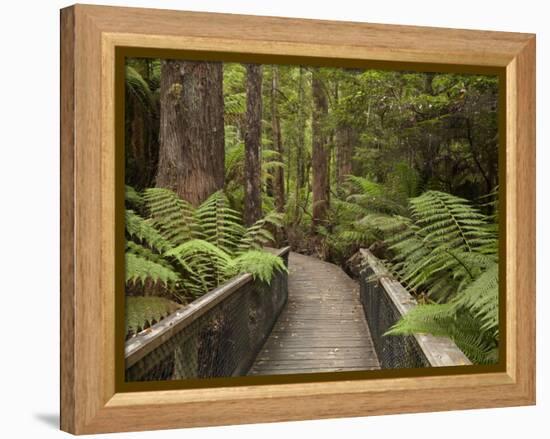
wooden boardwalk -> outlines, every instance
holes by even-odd
[[[249,372],[249,375],[267,375],[366,370],[380,369],[371,337],[360,302],[358,285],[337,266],[315,258],[295,253],[289,253],[289,291],[288,302]]]

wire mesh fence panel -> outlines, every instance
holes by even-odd
[[[380,364],[382,368],[407,368],[430,367],[430,364],[414,336],[388,336],[384,335],[402,316],[380,283],[376,280],[374,270],[370,267],[366,267],[361,271],[360,288],[361,301],[366,315],[368,324],[373,340]]]
[[[451,339],[447,337],[438,337],[428,334],[400,335],[384,335],[388,330],[407,313],[417,306],[417,302],[398,280],[388,273],[379,260],[369,250],[361,249],[363,260],[363,267],[360,273],[360,295],[367,322],[371,333],[380,364],[382,368],[414,368],[467,365],[472,364],[469,360]]]
[[[288,294],[287,273],[278,272],[269,284],[254,280],[248,275],[236,280],[237,286],[232,286],[231,282],[205,295],[184,312],[184,317],[180,318],[176,313],[149,329],[155,334],[138,336],[136,340],[132,341],[131,355],[127,355],[126,381],[152,381],[194,378],[209,378],[245,375],[270,332],[286,302]],[[280,254],[288,266],[288,249]]]

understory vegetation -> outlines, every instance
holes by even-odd
[[[134,333],[146,323],[150,324],[164,316],[161,310],[174,309],[173,304],[185,304],[202,295],[234,276],[243,273],[251,273],[254,278],[269,284],[275,271],[286,271],[286,267],[281,258],[264,250],[264,246],[272,243],[273,237],[266,227],[280,225],[280,216],[273,212],[246,229],[242,224],[239,213],[229,207],[227,199],[222,192],[216,192],[197,208],[177,196],[173,191],[163,188],[150,188],[138,193],[134,188],[126,186],[126,274],[127,296],[132,297],[127,303],[128,329]]]
[[[498,187],[498,82],[495,76],[308,67],[146,59],[129,59],[126,68],[125,146],[126,156],[126,232],[127,296],[132,297],[161,297],[165,304],[134,303],[155,321],[174,303],[185,304],[240,273],[249,272],[262,282],[269,282],[275,272],[286,269],[282,261],[264,248],[289,245],[293,250],[341,265],[345,269],[353,272],[350,262],[360,248],[369,248],[416,298],[419,305],[387,333],[388,337],[401,334],[426,333],[451,337],[476,365],[498,361],[499,332]]]

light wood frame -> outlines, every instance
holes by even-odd
[[[79,5],[61,10],[61,429],[75,434],[337,417],[535,404],[535,36],[526,34],[384,25]],[[114,362],[114,244],[115,240],[114,149],[114,62],[116,46],[122,46],[332,58],[361,59],[375,62],[432,63],[440,65],[500,67],[505,71],[506,109],[506,191],[506,259],[506,346],[505,371],[479,374],[283,384],[124,393],[115,393]]]

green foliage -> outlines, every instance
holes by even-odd
[[[389,331],[384,335],[388,336],[417,333],[429,333],[436,336],[450,337],[474,364],[491,364],[498,361],[498,343],[485,332],[480,331],[479,320],[469,312],[462,310],[458,312],[454,309],[453,304],[432,304],[428,305],[419,305],[410,312]]]
[[[126,82],[127,90],[134,99],[147,111],[153,111],[153,94],[148,83],[144,80],[142,76],[134,67],[127,65],[126,68]]]
[[[429,191],[418,197],[410,200],[411,220],[405,220],[399,225],[403,230],[386,240],[395,254],[393,261],[393,269],[402,281],[413,291],[425,292],[431,297],[441,300],[445,300],[461,290],[474,280],[496,260],[497,239],[495,235],[488,228],[489,220],[465,200],[443,192]]]
[[[154,188],[147,189],[141,194],[128,186],[127,191],[127,202],[141,205],[149,217],[145,218],[129,208],[126,212],[126,275],[127,285],[145,290],[152,286],[159,288],[179,302],[202,295],[237,274],[247,272],[264,282],[269,282],[273,274],[284,267],[282,259],[260,249],[272,241],[272,236],[266,227],[280,225],[280,214],[271,213],[249,228],[242,227],[239,213],[231,208],[224,193],[220,191],[213,194],[196,209],[168,189]]]
[[[139,282],[143,285],[146,281],[150,280],[154,282],[161,282],[166,286],[172,286],[178,282],[180,278],[178,273],[167,267],[151,260],[133,253],[128,252],[126,255],[126,283],[135,283]]]
[[[161,188],[149,188],[144,191],[142,197],[144,201],[151,219],[154,226],[165,239],[176,245],[196,237],[195,209],[191,204],[181,199],[172,190]]]
[[[451,337],[474,363],[491,363],[496,361],[498,345],[498,275],[497,236],[489,226],[491,221],[465,200],[443,192],[430,191],[410,200],[411,218],[389,219],[387,229],[393,232],[391,237],[387,239],[394,257],[390,264],[393,271],[410,290],[423,295],[430,304],[419,305],[392,328],[387,334],[407,334],[422,332]]]
[[[150,296],[145,297],[141,296],[127,296],[125,300],[126,310],[126,334],[136,334],[145,328],[160,320],[176,310],[181,306],[176,303],[162,297]]]
[[[265,281],[281,264],[258,250],[272,242],[275,229],[297,250],[342,263],[361,247],[376,247],[405,286],[429,305],[421,306],[391,331],[422,331],[449,335],[477,362],[493,361],[498,339],[498,195],[493,189],[498,186],[498,78],[494,76],[324,68],[317,70],[330,108],[322,126],[330,152],[330,209],[321,226],[312,227],[313,138],[312,117],[311,69],[298,66],[279,66],[276,90],[273,81],[273,68],[263,68],[261,163],[262,205],[265,217],[246,230],[241,223],[245,187],[246,71],[243,64],[225,63],[223,70],[225,157],[225,188],[196,209],[168,189],[152,188],[139,192],[130,186],[141,189],[153,185],[158,165],[161,60],[128,59],[126,71],[126,176],[128,184],[126,195],[126,227],[129,288],[153,289],[181,301],[199,296],[237,272],[248,271]],[[285,213],[274,215],[275,174],[279,169],[284,173]],[[349,177],[338,176],[341,147],[350,146]],[[273,110],[277,113],[282,152],[274,151]],[[480,209],[465,199],[481,202]]]
[[[246,230],[242,237],[238,246],[238,252],[241,253],[246,251],[260,248],[268,245],[274,241],[274,237],[268,229],[267,226],[282,227],[282,214],[272,211],[264,217],[260,219]]]
[[[241,238],[244,235],[245,229],[241,224],[241,215],[230,207],[226,196],[222,191],[218,191],[210,196],[195,212],[195,218],[200,226],[199,237],[213,244],[225,252],[230,254],[237,248]]]
[[[125,203],[131,207],[137,208],[141,208],[143,205],[143,199],[142,197],[133,187],[126,185],[125,190]]]
[[[276,271],[287,272],[287,269],[282,259],[275,255],[268,252],[256,250],[250,250],[229,261],[229,263],[226,268],[226,273],[230,276],[244,272],[251,273],[254,278],[269,284]]]
[[[225,191],[233,207],[237,209],[242,209],[244,201],[244,189],[245,179],[244,175],[245,153],[244,142],[236,137],[233,127],[226,127],[226,132],[230,133],[229,140],[226,136],[225,178],[227,183]],[[261,173],[260,175],[262,187],[266,187],[273,181],[276,169],[282,168],[285,169],[285,164],[283,163],[279,153],[271,149],[262,149],[261,158]],[[263,191],[262,195],[263,199],[264,211],[270,212],[265,208],[273,204],[270,197]]]
[[[171,245],[157,230],[153,225],[152,221],[144,219],[132,210],[126,210],[126,230],[129,237],[156,251],[161,254],[169,249]]]

